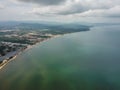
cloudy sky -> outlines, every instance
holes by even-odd
[[[103,21],[103,19],[107,21],[114,19],[115,22],[120,21],[120,0],[0,0],[0,19],[1,21],[8,20],[36,20],[61,21],[92,21],[90,20],[97,21]]]

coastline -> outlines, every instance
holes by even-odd
[[[10,62],[16,58],[17,56],[16,54],[14,57],[8,60],[3,60],[3,64],[2,62],[3,65],[0,66],[0,70]]]
[[[42,41],[37,42],[34,44],[33,45],[28,45],[27,48],[24,49],[24,50],[19,51],[19,53],[18,53],[11,58],[10,58],[6,60],[7,59],[3,60],[3,62],[0,64],[0,70],[3,69],[10,62],[16,58],[17,58],[18,55],[21,54],[22,52],[26,51],[32,48],[38,44],[42,43],[42,42],[45,42],[51,39],[56,38],[62,36],[62,35],[55,35]],[[64,35],[64,34],[63,34]]]
[[[67,33],[65,34],[54,35],[49,38],[42,40],[44,41],[39,41],[32,45],[29,45],[24,49],[20,51],[15,55],[13,57],[6,60],[2,60],[4,61],[0,64],[0,71],[3,67],[4,69],[4,65],[5,66],[10,62],[16,58],[17,58],[17,56],[23,52],[28,50],[31,49],[38,44],[43,43],[41,42],[45,42],[51,39],[55,38],[66,35],[71,34],[73,33]],[[74,33],[76,33],[75,31]],[[1,66],[1,64],[2,64],[2,65]]]

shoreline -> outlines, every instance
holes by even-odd
[[[16,58],[17,58],[18,55],[20,55],[23,52],[33,48],[32,48],[38,44],[42,43],[42,42],[45,42],[51,39],[56,38],[62,36],[62,35],[55,35],[42,41],[36,42],[35,44],[32,45],[28,45],[27,48],[24,49],[24,50],[19,51],[19,53],[18,53],[11,58],[10,58],[6,60],[7,59],[3,60],[3,62],[0,64],[0,70],[3,69],[10,62]],[[63,34],[64,35],[64,34]]]
[[[8,60],[3,60],[3,64],[2,62],[3,65],[0,66],[0,70],[10,62],[16,58],[18,56],[16,55],[14,56],[12,56],[14,57]]]
[[[51,39],[55,38],[66,35],[70,34],[74,34],[72,33],[65,33],[67,34],[54,35],[49,38],[45,39],[42,41],[36,42],[36,43],[32,45],[28,45],[26,49],[25,47],[25,49],[20,51],[15,55],[11,58],[6,60],[2,60],[4,61],[0,64],[0,71],[3,67],[4,69],[4,66],[5,66],[10,62],[16,58],[17,58],[17,56],[23,52],[27,51],[27,50],[31,49],[38,44],[45,42]],[[78,32],[73,32],[76,33]],[[1,65],[2,63],[3,65]]]

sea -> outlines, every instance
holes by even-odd
[[[73,33],[64,35],[59,37],[53,38],[44,42],[40,43],[36,45],[32,48],[28,50],[26,50],[19,55],[18,55],[16,59],[7,64],[1,71],[0,69],[0,90],[120,90],[120,25],[110,24],[112,25],[98,25],[91,27],[89,31]]]

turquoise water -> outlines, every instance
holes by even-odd
[[[70,34],[65,35],[60,37],[54,38],[48,41],[39,44],[28,50],[24,52],[20,55],[13,61],[12,61],[0,71],[0,90],[120,90],[120,25],[113,25],[109,26],[104,26],[94,27],[90,29],[92,30],[85,32],[81,32]]]

